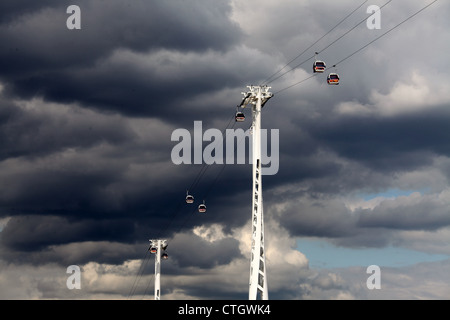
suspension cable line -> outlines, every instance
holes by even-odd
[[[323,52],[334,44],[340,40],[355,29],[360,25],[366,21],[366,18],[362,20],[349,30],[347,31],[336,39],[326,46],[321,50],[317,52],[312,56],[291,68],[291,69],[286,71],[277,77],[271,80],[273,82],[277,80],[286,74],[293,71],[301,66],[313,58],[314,58],[315,55]],[[314,44],[309,47],[296,58],[292,60],[288,64],[288,65],[294,60],[295,60],[301,55],[309,49],[315,44],[319,41],[316,41]],[[391,0],[387,1],[384,5],[380,7],[380,10],[387,5],[393,1]],[[364,3],[354,10],[355,11],[361,7]],[[281,70],[276,73],[278,74]],[[283,69],[285,68],[284,66]]]
[[[366,48],[370,45],[377,41],[388,34],[402,25],[406,22],[414,17],[432,5],[438,1],[439,0],[434,0],[434,1],[425,6],[413,14],[385,32],[373,40],[368,43],[342,59],[338,62],[333,65],[333,67],[335,67],[348,59]],[[277,92],[274,93],[277,94],[295,86],[296,86],[312,78],[316,75],[315,74],[306,78],[277,91]],[[384,5],[386,5],[393,0],[390,0],[389,2]],[[329,46],[325,47],[328,48]]]
[[[393,27],[384,33],[368,43],[362,47],[346,57],[340,60],[339,62],[335,63],[335,66],[350,58],[351,57],[364,49],[373,43],[389,33],[417,15],[438,1],[439,0],[434,0],[434,1],[430,3],[404,20]]]
[[[142,262],[139,268],[139,269],[132,286],[128,295],[128,299],[129,298],[134,295],[135,292],[137,288],[137,286],[143,274],[145,269],[148,262],[149,261],[148,256],[149,251],[147,249],[145,255],[143,256],[145,257],[141,259],[142,261]]]
[[[367,18],[365,18],[362,20],[357,24],[349,30],[343,34],[335,40],[318,52],[319,53],[320,53],[324,51],[330,47],[338,41],[344,37],[352,31],[357,27],[363,23],[366,22]],[[391,0],[389,0],[389,1],[380,7],[380,10],[393,1]]]
[[[295,57],[289,61],[289,62],[276,72],[266,79],[263,83],[268,83],[268,82],[272,80],[270,79],[275,76],[279,73],[284,69],[289,66],[292,62],[296,60],[320,41],[329,34],[347,19],[355,12],[365,4],[368,0],[366,0],[362,3],[355,9],[342,19],[331,29],[321,37],[317,40]],[[279,78],[280,77],[276,77],[273,81]],[[308,60],[311,59],[310,57]]]

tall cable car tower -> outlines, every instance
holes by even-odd
[[[249,300],[268,300],[268,291],[265,260],[264,237],[263,204],[262,189],[261,154],[261,110],[264,105],[273,95],[269,91],[270,87],[266,86],[247,86],[250,90],[242,95],[245,96],[240,105],[243,108],[250,105],[252,109],[252,149],[253,184],[252,193],[252,233],[251,256],[249,288]]]
[[[167,247],[167,240],[148,240],[151,242],[150,251],[150,252],[155,254],[155,272],[154,299],[156,300],[160,300],[160,273],[161,257],[163,257],[163,259],[167,259],[168,257],[167,253],[162,253]]]

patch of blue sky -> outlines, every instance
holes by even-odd
[[[395,198],[401,196],[408,196],[415,192],[418,192],[422,194],[426,193],[427,189],[428,188],[426,188],[419,190],[404,190],[393,188],[382,192],[376,193],[362,193],[358,195],[358,196],[366,201],[381,197],[384,198]]]
[[[339,268],[356,266],[367,267],[370,265],[375,265],[387,267],[403,267],[422,262],[431,262],[449,259],[449,255],[426,253],[408,249],[395,247],[377,248],[367,248],[361,249],[347,248],[335,246],[325,240],[319,239],[312,239],[302,238],[297,241],[297,249],[304,254],[309,261],[310,268],[315,269]]]

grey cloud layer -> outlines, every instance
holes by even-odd
[[[183,202],[186,190],[197,176],[201,166],[175,166],[170,159],[172,130],[181,127],[191,130],[195,120],[202,120],[205,128],[214,127],[221,129],[227,124],[248,85],[262,81],[325,32],[355,5],[354,0],[331,5],[322,1],[320,11],[313,1],[275,5],[269,2],[207,1],[104,1],[77,1],[82,10],[82,30],[66,30],[68,1],[2,1],[0,8],[0,183],[4,191],[0,195],[0,216],[10,218],[0,233],[2,256],[10,262],[35,264],[108,263],[120,265],[131,259],[138,259],[149,238],[162,232],[164,237],[174,237],[170,249],[174,264],[167,268],[176,287],[176,274],[210,272],[213,279],[220,278],[218,270],[245,270],[240,242],[230,236],[249,221],[250,165],[228,166],[219,177],[220,167],[212,166],[199,184],[196,195],[208,194],[208,214],[198,218]],[[275,96],[264,108],[263,127],[280,129],[280,169],[277,175],[264,178],[264,198],[268,220],[276,219],[288,237],[314,236],[347,246],[379,246],[414,243],[416,232],[426,232],[433,252],[439,251],[433,236],[447,230],[449,156],[447,123],[449,119],[448,80],[442,71],[448,64],[448,23],[442,12],[449,12],[448,3],[439,3],[440,7],[432,9],[337,68],[343,79],[340,87],[328,88],[322,75]],[[350,289],[338,278],[322,275],[308,282],[308,274],[299,274],[289,289],[277,288],[275,296],[286,298],[323,297],[321,289],[339,290]],[[347,199],[360,193],[376,193],[391,188],[428,191],[389,201],[384,199],[375,208],[350,210]],[[336,62],[380,34],[363,26],[321,55],[330,63]],[[418,5],[405,2],[386,8],[382,28],[387,28],[417,9]],[[195,225],[223,225],[228,236],[214,243],[188,233]],[[310,62],[272,84],[274,92],[310,76]],[[300,258],[295,263],[274,270],[280,284],[286,280],[281,276],[306,265]],[[190,282],[190,297],[204,297],[214,289]],[[341,26],[334,35],[346,30],[367,14],[362,8],[353,20]],[[231,295],[234,286],[229,284],[223,296]],[[424,179],[431,172],[438,179]],[[244,297],[245,285],[237,291]],[[297,283],[302,281],[309,283],[301,288]]]

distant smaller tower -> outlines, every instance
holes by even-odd
[[[160,300],[160,272],[161,268],[160,266],[161,262],[161,258],[164,260],[168,259],[168,255],[165,251],[167,247],[167,240],[149,240],[151,244],[149,250],[152,254],[155,254],[155,292],[154,290],[155,296],[155,300]]]

